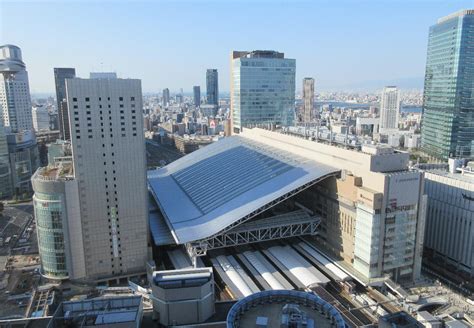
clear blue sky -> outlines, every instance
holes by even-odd
[[[32,2],[0,0],[0,44],[11,43],[21,47],[30,78],[31,92],[49,92],[54,90],[53,67],[75,67],[79,76],[87,77],[89,71],[114,70],[122,77],[140,78],[145,92],[156,92],[165,87],[175,90],[191,91],[194,84],[205,90],[205,69],[218,68],[220,91],[229,91],[229,58],[231,50],[271,49],[284,52],[287,57],[297,59],[297,90],[304,75],[315,77],[318,89],[343,89],[367,85],[367,81],[379,83],[404,79],[421,81],[424,74],[428,29],[437,19],[460,9],[474,8],[474,0],[394,0],[260,1],[256,0],[212,1],[208,0],[180,1],[70,1]]]

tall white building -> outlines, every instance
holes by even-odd
[[[22,56],[20,48],[13,45],[4,45],[0,47],[0,107],[4,126],[13,133],[25,130],[30,130],[33,128],[32,123],[31,102],[28,79],[28,75],[25,64],[22,60]]]
[[[78,184],[85,264],[85,277],[90,280],[104,279],[108,277],[127,275],[144,272],[147,259],[147,200],[145,146],[143,130],[141,81],[132,79],[114,79],[109,76],[103,80],[100,76],[94,79],[66,79],[66,85],[74,169],[74,175]]]
[[[45,130],[49,130],[50,125],[50,121],[49,112],[47,108],[43,106],[39,105],[34,107],[33,106],[32,112],[33,126],[35,131]]]
[[[294,117],[295,87],[295,59],[284,58],[284,53],[273,51],[258,51],[233,51],[231,61],[231,117],[234,132],[240,132],[245,127],[270,127],[276,125],[292,125]]]
[[[386,86],[383,91],[381,96],[380,113],[380,129],[382,133],[384,129],[385,130],[392,129],[398,129],[399,116],[400,108],[400,92],[398,88],[394,86]]]

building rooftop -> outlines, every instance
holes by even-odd
[[[123,297],[97,298],[86,300],[64,302],[60,304],[53,317],[48,327],[85,327],[131,323],[136,322],[136,327],[141,320],[142,312],[142,296],[127,296]]]
[[[469,15],[474,15],[474,9],[467,9],[463,10],[460,10],[456,12],[438,19],[437,23],[439,24],[452,19],[455,18],[464,16]]]
[[[313,159],[288,151],[284,145],[274,146],[267,143],[256,135],[243,134],[222,139],[190,154],[164,167],[148,173],[148,181],[151,192],[175,240],[179,244],[206,238],[218,233],[255,211],[277,199],[293,191],[316,182],[330,175],[338,174],[340,169],[321,163]]]
[[[278,290],[273,290],[256,293],[242,299],[233,305],[228,314],[227,319],[227,327],[315,327],[326,328],[333,327],[347,327],[341,315],[333,306],[314,294],[300,291]]]
[[[73,165],[72,161],[62,161],[55,164],[56,165],[52,165],[45,167],[40,167],[35,173],[31,179],[52,180],[50,181],[59,180],[69,180],[74,178],[73,169]]]

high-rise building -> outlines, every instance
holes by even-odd
[[[40,105],[37,105],[32,108],[32,112],[33,126],[35,131],[45,130],[49,130],[50,124],[50,120],[49,113],[48,109],[44,106]]]
[[[66,98],[66,93],[65,80],[69,78],[75,78],[76,74],[75,72],[75,68],[54,68],[55,85],[56,93],[56,98],[57,108],[59,120],[59,125],[60,135],[63,140],[70,140],[70,132],[68,114]]]
[[[193,89],[194,106],[199,107],[201,102],[201,99],[200,86],[194,86]]]
[[[168,88],[164,88],[162,92],[162,103],[163,107],[168,107],[170,102],[170,93]]]
[[[447,264],[474,277],[474,258],[473,254],[474,234],[474,162],[467,162],[461,159],[449,159],[449,164],[420,164],[416,167],[424,173],[424,189],[428,197],[428,203],[424,246],[425,250],[424,259],[430,262],[441,259],[441,263]]]
[[[398,129],[399,116],[400,108],[400,92],[398,88],[394,86],[388,86],[383,89],[381,97],[380,110],[380,129],[381,131],[393,129]]]
[[[239,132],[245,127],[253,127],[257,126],[266,127],[277,125],[288,125],[292,124],[294,117],[295,87],[295,68],[296,64],[294,59],[285,58],[283,53],[272,51],[233,51],[231,61],[231,114],[234,133]]]
[[[312,78],[304,78],[303,81],[303,122],[307,123],[313,121],[314,117],[313,118],[314,106],[314,79]]]
[[[474,99],[472,92],[474,81],[474,51],[472,44],[474,37],[474,10],[463,10],[437,20],[437,24],[430,27],[428,45],[426,70],[425,75],[421,146],[423,151],[433,157],[445,160],[450,157],[474,157]]]
[[[31,103],[28,78],[28,74],[26,70],[26,66],[22,60],[22,55],[19,47],[12,45],[4,45],[0,47],[0,107],[2,110],[2,117],[4,126],[13,133],[26,130],[30,130],[33,128],[32,124]]]
[[[207,69],[206,76],[206,85],[207,103],[210,104],[214,105],[218,105],[219,96],[218,81],[218,73],[217,69]]]
[[[7,139],[1,118],[0,121],[0,199],[6,198],[12,196],[13,190],[11,180],[11,173],[8,148]]]
[[[77,180],[79,191],[79,203],[82,228],[85,265],[85,276],[88,280],[105,278],[117,275],[128,275],[144,271],[147,258],[147,198],[145,152],[143,126],[141,81],[132,79],[114,79],[109,77],[92,79],[67,79],[66,84],[69,113],[74,170],[74,175]]]

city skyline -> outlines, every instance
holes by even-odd
[[[193,85],[205,86],[205,72],[208,67],[218,68],[221,93],[228,93],[230,73],[228,59],[232,50],[245,49],[281,51],[297,61],[296,82],[307,76],[314,77],[319,90],[380,90],[385,85],[394,84],[403,89],[422,89],[426,58],[428,28],[447,13],[473,7],[474,1],[432,2],[418,0],[411,2],[340,1],[336,3],[320,1],[315,4],[305,1],[298,2],[298,6],[287,7],[281,1],[268,6],[268,1],[260,1],[253,5],[251,10],[241,14],[242,6],[250,1],[235,1],[223,4],[214,1],[141,3],[107,2],[100,4],[96,1],[60,3],[16,3],[5,1],[0,5],[1,16],[0,37],[3,44],[11,43],[19,46],[27,56],[23,59],[29,64],[31,93],[54,93],[53,67],[75,67],[79,76],[86,77],[90,71],[114,71],[122,78],[136,77],[143,81],[143,92],[157,92],[166,87],[173,91],[181,88],[190,93]],[[300,32],[303,28],[310,29],[312,42],[308,42]],[[337,19],[342,12],[350,12],[355,19]],[[186,56],[190,48],[197,49],[192,56]],[[195,24],[195,12],[199,12],[199,24]],[[108,17],[102,17],[102,12],[109,12]],[[215,33],[210,33],[212,26],[216,26]],[[87,13],[88,21],[80,19]],[[221,17],[222,21],[216,23],[215,17]],[[295,90],[300,91],[301,86],[298,82]],[[275,24],[285,20],[288,24]],[[127,25],[121,24],[126,19]],[[6,28],[14,25],[15,29]]]

